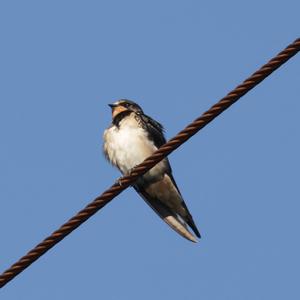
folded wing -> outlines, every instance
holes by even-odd
[[[177,187],[175,182],[171,174],[166,173],[161,180],[148,184],[136,184],[134,187],[136,190],[154,211],[173,229],[182,236],[190,241],[197,242],[196,237],[188,230],[188,226],[190,226],[194,232],[196,236],[200,238],[200,234]]]

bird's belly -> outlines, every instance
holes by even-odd
[[[109,158],[111,162],[119,168],[123,174],[128,174],[132,168],[141,163],[148,157],[157,149],[151,140],[149,140],[145,131],[141,128],[124,128],[120,130],[116,128],[111,128],[107,134],[106,137],[107,140],[104,147]],[[166,169],[166,162],[162,161],[154,167],[142,177],[148,181],[151,181],[156,178],[162,176]]]

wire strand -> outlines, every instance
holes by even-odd
[[[18,261],[0,275],[0,289],[15,277],[24,270],[45,253],[54,246],[108,203],[115,197],[136,181],[138,177],[142,175],[185,142],[244,95],[257,85],[288,60],[296,54],[300,49],[300,37],[291,44],[243,82],[202,115],[175,136],[155,152],[142,163],[133,169],[130,175],[121,177],[118,182],[111,186],[111,187],[80,211],[73,217],[41,242]]]

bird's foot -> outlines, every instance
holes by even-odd
[[[128,171],[127,175],[130,176],[131,176],[134,170],[138,165],[136,165]]]
[[[134,167],[129,170],[126,174],[123,175],[127,176],[131,176],[133,173],[133,172],[137,165],[134,166]],[[115,184],[117,184],[121,186],[123,185],[122,182],[122,178],[124,177],[119,177],[115,182]],[[132,184],[129,185],[132,186]]]
[[[115,184],[119,184],[117,185],[122,186],[122,177],[119,177],[115,182]]]

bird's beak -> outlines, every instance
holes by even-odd
[[[116,107],[118,105],[112,104],[108,104],[108,107],[109,105],[112,109]]]
[[[119,114],[120,113],[124,111],[129,110],[123,106],[116,104],[107,104],[111,107],[112,111],[112,116],[113,118]]]

